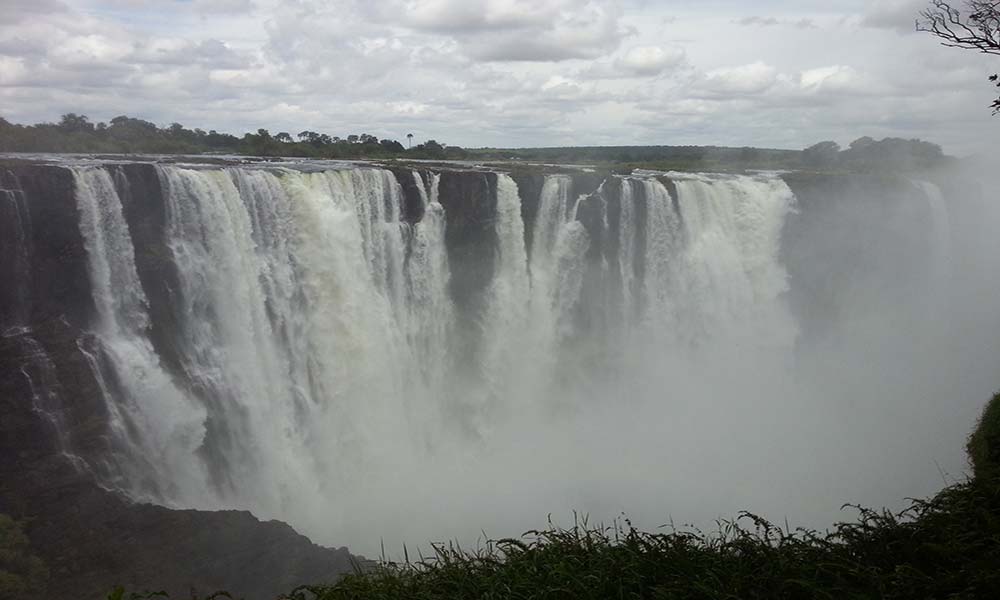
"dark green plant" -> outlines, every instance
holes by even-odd
[[[974,431],[968,441],[967,449],[975,478],[982,481],[996,480],[1000,479],[1000,394],[996,394],[986,405]]]
[[[48,578],[48,571],[43,561],[32,553],[30,541],[23,531],[23,524],[4,514],[0,514],[0,598],[7,600],[32,600],[43,597]]]

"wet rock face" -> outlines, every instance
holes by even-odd
[[[2,226],[4,253],[0,258],[4,280],[0,351],[0,385],[5,403],[0,426],[0,454],[11,460],[4,465],[12,469],[28,469],[58,459],[59,449],[72,445],[81,456],[95,464],[107,453],[106,414],[100,390],[81,348],[87,347],[84,331],[95,311],[91,298],[86,252],[78,226],[72,173],[60,167],[30,164],[1,167],[4,217]]]
[[[181,372],[180,355],[176,333],[180,329],[174,307],[179,306],[174,297],[180,288],[179,277],[165,234],[167,214],[160,179],[154,166],[150,164],[128,164],[115,166],[112,170],[113,180],[122,203],[123,214],[134,240],[135,262],[137,272],[147,299],[150,319],[150,339],[158,355],[170,371],[177,373]]]
[[[482,313],[486,292],[492,279],[498,240],[494,226],[497,203],[497,175],[493,173],[462,171],[446,171],[441,173],[439,185],[439,201],[445,209],[446,219],[445,241],[451,274],[450,291],[458,313],[459,330],[465,338],[461,343],[471,351],[459,353],[470,360],[481,328],[478,316]]]
[[[422,220],[424,213],[424,207],[420,189],[413,170],[405,168],[390,167],[388,168],[393,174],[403,191],[403,203],[401,214],[403,221],[412,224]],[[424,194],[428,188],[429,179],[426,173],[418,172],[421,182],[424,186]]]
[[[72,175],[67,169],[45,165],[16,165],[5,168],[0,164],[0,171],[4,172],[2,188],[13,193],[5,195],[5,213],[9,215],[19,214],[21,228],[30,262],[30,279],[26,281],[6,281],[5,287],[27,297],[31,307],[28,319],[33,326],[53,319],[64,318],[74,326],[80,327],[88,323],[94,311],[87,269],[87,256],[79,230]],[[9,237],[15,224],[5,219],[4,244],[13,246],[16,235]],[[11,266],[5,258],[5,268],[10,270]]]
[[[521,213],[525,234],[525,250],[530,258],[532,251],[533,233],[538,212],[541,194],[545,179],[545,174],[535,169],[531,170],[524,169],[511,172],[510,176],[517,185],[521,202]]]

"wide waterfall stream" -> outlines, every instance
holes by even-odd
[[[843,502],[898,504],[902,497],[930,492],[941,482],[935,461],[954,476],[963,468],[953,437],[970,426],[974,405],[948,405],[949,392],[988,390],[993,377],[975,361],[957,372],[947,366],[976,354],[986,341],[963,344],[943,333],[939,316],[955,309],[948,286],[953,261],[947,209],[936,185],[917,181],[912,190],[928,212],[928,277],[919,292],[880,322],[853,303],[865,294],[847,291],[834,325],[824,335],[806,336],[804,317],[790,305],[791,280],[782,249],[784,230],[800,208],[789,186],[777,174],[733,175],[671,174],[670,183],[651,173],[606,179],[594,193],[579,194],[570,174],[545,174],[530,221],[524,191],[510,174],[492,173],[489,264],[473,264],[447,248],[449,214],[442,202],[441,174],[425,170],[402,174],[367,166],[316,171],[282,168],[155,166],[164,202],[162,261],[177,273],[165,300],[171,321],[166,341],[153,339],[155,313],[135,261],[140,244],[122,210],[132,199],[127,178],[110,166],[71,167],[96,316],[92,328],[97,344],[80,344],[102,388],[114,451],[97,469],[108,484],[143,500],[179,507],[241,509],[288,522],[315,541],[369,554],[442,540],[515,535],[544,524],[547,514],[564,525],[576,509],[604,522],[624,513],[648,528],[669,522],[705,524],[744,508],[798,524],[823,527],[839,517]],[[462,277],[485,279],[474,298],[455,288],[453,259],[466,260]],[[936,449],[906,443],[934,427],[947,433]],[[417,188],[421,218],[409,218],[403,183]],[[937,342],[954,354],[942,365]]]

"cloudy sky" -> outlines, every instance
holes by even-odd
[[[0,0],[0,116],[21,123],[56,120],[62,112],[83,112],[96,121],[127,113],[165,125],[175,121],[194,127],[239,133],[260,127],[294,133],[307,128],[340,136],[363,132],[400,139],[412,131],[417,140],[431,138],[463,146],[658,144],[715,144],[798,148],[828,138],[844,144],[861,135],[919,137],[937,142],[955,154],[988,150],[1000,118],[990,118],[991,87],[985,76],[1000,69],[1000,59],[942,47],[928,34],[914,33],[914,20],[924,0]]]

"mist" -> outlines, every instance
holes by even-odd
[[[964,442],[985,402],[997,388],[998,314],[997,240],[989,227],[1000,215],[989,199],[943,189],[946,212],[937,210],[915,184],[911,196],[899,200],[846,193],[837,205],[817,208],[801,235],[807,245],[789,248],[779,269],[790,289],[774,297],[776,315],[763,323],[747,323],[760,313],[728,305],[730,322],[706,324],[719,329],[691,344],[654,337],[624,349],[622,373],[608,375],[596,369],[581,373],[494,424],[486,437],[473,444],[403,468],[373,496],[382,499],[376,517],[358,524],[358,535],[377,530],[387,541],[417,543],[454,538],[469,542],[482,528],[488,536],[507,536],[545,525],[546,514],[562,525],[572,524],[572,510],[606,523],[623,513],[639,526],[651,529],[669,522],[711,529],[714,521],[747,510],[790,525],[820,528],[852,516],[841,509],[845,502],[896,509],[966,476]],[[806,297],[786,273],[790,262],[798,274],[837,278],[832,297]],[[733,273],[714,272],[717,287],[696,296],[698,304],[717,304]],[[369,496],[351,515],[373,514]],[[973,188],[984,179],[967,172],[958,176]],[[884,208],[890,201],[898,205],[888,220]],[[751,335],[740,335],[745,325],[758,325]],[[791,308],[792,301],[824,304]],[[713,231],[699,242],[712,245]]]
[[[840,508],[847,502],[896,509],[965,476],[964,439],[996,386],[998,242],[988,226],[1000,215],[984,192],[983,177],[960,169],[921,176],[637,173],[596,180],[589,174],[544,174],[536,190],[521,176],[485,171],[390,171],[368,166],[322,170],[157,166],[167,209],[165,255],[179,278],[173,292],[161,298],[143,280],[126,213],[128,179],[110,167],[73,168],[104,352],[91,357],[102,380],[117,448],[109,466],[94,466],[107,483],[139,499],[175,507],[247,509],[262,518],[284,520],[317,542],[376,557],[454,540],[466,546],[585,516],[594,524],[625,516],[640,528],[689,525],[708,530],[744,509],[793,527],[823,528],[852,516]],[[176,341],[167,347],[152,335],[167,303],[177,316]],[[412,184],[423,213],[411,223],[404,184]],[[469,222],[469,212],[492,206],[490,219]]]

